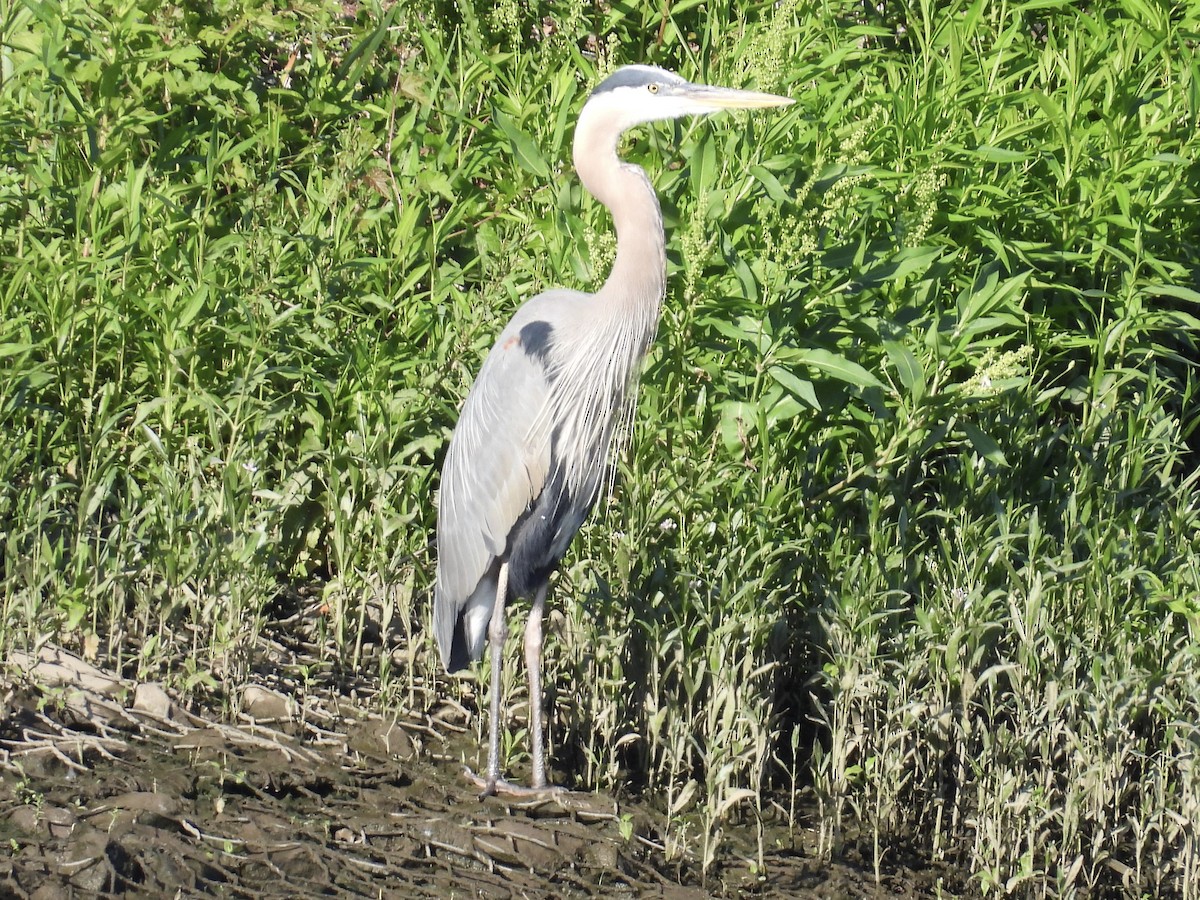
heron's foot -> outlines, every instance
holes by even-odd
[[[490,796],[503,796],[530,799],[545,799],[568,793],[566,788],[556,785],[545,785],[540,787],[519,785],[501,778],[482,777],[476,774],[469,768],[464,768],[464,774],[466,778],[481,790],[480,799]]]

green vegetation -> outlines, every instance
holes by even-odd
[[[598,286],[613,248],[605,211],[583,193],[568,164],[572,121],[590,85],[616,64],[652,60],[700,80],[788,93],[798,101],[788,112],[642,130],[626,147],[659,188],[670,234],[671,290],[617,483],[563,566],[547,674],[555,758],[588,789],[632,783],[663,799],[670,845],[707,866],[731,823],[763,824],[813,809],[825,851],[863,840],[881,861],[898,840],[963,867],[983,893],[1073,896],[1092,890],[1200,897],[1200,386],[1200,7],[1163,0],[895,3],[826,2],[614,4],[435,3],[178,6],[160,2],[0,3],[0,650],[52,641],[94,648],[113,668],[219,699],[254,663],[258,637],[299,588],[318,588],[327,615],[329,666],[378,674],[381,702],[401,704],[439,668],[426,629],[437,467],[458,406],[492,338],[521,299],[548,285]],[[381,618],[411,664],[364,638],[369,618]]]

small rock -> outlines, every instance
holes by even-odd
[[[29,835],[50,836],[59,838],[68,836],[78,823],[78,816],[69,808],[50,805],[39,806],[23,805],[15,808],[7,815],[8,823],[14,828]]]
[[[249,685],[244,690],[242,696],[242,712],[256,719],[291,719],[295,717],[296,711],[296,705],[294,701],[280,693],[257,685]]]
[[[48,645],[42,647],[36,657],[21,651],[12,651],[10,661],[23,670],[31,680],[50,687],[59,686],[73,686],[91,694],[112,698],[118,697],[123,688],[119,677],[94,666],[78,656],[60,647]]]
[[[62,850],[55,854],[58,873],[69,880],[72,886],[79,890],[92,893],[99,893],[108,882],[109,868],[105,862],[105,849],[108,842],[107,834],[83,823],[77,831],[73,838]]]
[[[135,689],[133,703],[133,709],[161,720],[168,720],[172,718],[173,706],[171,699],[166,692],[160,685],[152,683],[139,683]]]
[[[66,807],[50,806],[43,810],[44,820],[48,824],[50,835],[55,838],[65,838],[71,834],[78,822],[78,817],[72,810]]]
[[[136,791],[119,794],[108,798],[104,801],[105,805],[116,808],[168,818],[175,816],[179,808],[179,801],[164,793],[145,791]]]
[[[382,756],[410,760],[414,758],[417,751],[411,736],[398,724],[372,720],[351,726],[348,730],[347,744],[350,749],[368,756]]]
[[[26,834],[31,835],[41,832],[43,825],[41,811],[33,806],[26,805],[13,809],[8,816],[8,821],[12,827]]]

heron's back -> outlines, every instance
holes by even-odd
[[[635,316],[621,316],[611,297],[556,289],[536,296],[521,307],[496,341],[466,399],[443,466],[438,525],[438,580],[435,596],[435,630],[444,662],[452,671],[482,654],[496,590],[499,565],[508,562],[508,585],[511,595],[530,596],[546,583],[590,511],[603,484],[615,432],[630,421],[637,373],[656,326],[659,297],[645,299],[648,308]]]

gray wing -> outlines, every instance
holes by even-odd
[[[533,427],[546,406],[550,388],[547,348],[522,337],[525,326],[545,324],[535,317],[538,306],[531,301],[515,316],[491,350],[465,402],[453,434],[442,471],[437,532],[438,557],[434,607],[434,629],[444,665],[452,671],[481,656],[494,601],[499,559],[505,552],[510,530],[543,489],[550,462],[550,442],[543,429]]]

